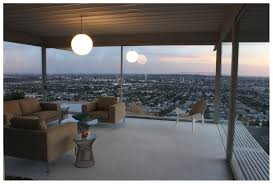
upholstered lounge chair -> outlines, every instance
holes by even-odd
[[[115,128],[115,124],[120,121],[123,120],[124,123],[125,121],[125,104],[122,102],[118,102],[118,100],[116,97],[108,96],[99,96],[96,101],[87,103],[82,105],[82,112],[87,114],[91,117],[93,118],[97,118],[101,121],[103,121],[109,123],[113,123]]]

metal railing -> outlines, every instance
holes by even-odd
[[[233,155],[242,173],[244,178],[239,178],[237,179],[254,180],[269,180],[269,156],[240,121],[236,121],[235,126],[234,136],[234,140]],[[225,133],[226,135],[227,133],[227,125],[225,122],[222,126]],[[234,175],[236,176],[236,172]]]

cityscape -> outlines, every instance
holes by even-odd
[[[83,3],[4,3],[3,8],[3,96],[3,161],[3,180],[10,180],[140,180],[185,180],[190,181],[259,180],[270,181],[270,121],[270,35],[269,27],[270,3],[232,3],[150,2],[140,3],[93,2]]]
[[[162,74],[123,74],[123,90],[122,99],[126,105],[127,115],[134,115],[175,118],[176,114],[174,110],[178,107],[186,113],[194,102],[201,99],[206,100],[208,105],[204,115],[207,123],[213,123],[214,111],[214,76],[210,75]],[[55,74],[47,76],[48,82],[47,81],[48,101],[63,101],[71,103],[76,103],[95,100],[97,96],[116,96],[120,97],[120,76],[117,74]],[[239,77],[238,87],[237,110],[237,120],[242,122],[267,153],[269,153],[269,78],[263,77]],[[26,97],[31,97],[42,98],[42,88],[41,75],[25,75],[14,74],[12,75],[4,75],[4,98],[9,99],[16,94],[20,94]],[[221,84],[220,122],[227,123],[228,117],[229,85],[230,85],[229,76],[222,76]]]

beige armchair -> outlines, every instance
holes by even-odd
[[[77,133],[77,124],[73,123],[67,123],[60,125],[48,127],[48,122],[60,119],[60,108],[59,104],[43,102],[39,102],[38,99],[32,98],[18,100],[8,101],[4,102],[4,153],[9,156],[28,159],[42,161],[48,163],[75,147],[73,139]]]
[[[126,116],[125,109],[125,104],[122,102],[118,102],[117,98],[116,97],[108,96],[104,97],[100,96],[102,97],[98,97],[96,101],[87,103],[82,105],[82,112],[87,114],[91,117],[93,118],[97,118],[102,121],[110,123],[114,123],[114,127],[116,123],[122,120],[125,122],[125,114]]]
[[[45,162],[47,166],[47,172],[49,172],[49,162],[54,160],[65,153],[73,149],[74,149],[75,145],[73,139],[77,134],[77,124],[73,123],[65,123],[65,124],[48,127],[45,121],[38,117],[32,116],[22,116],[20,117],[16,117],[12,119],[10,125],[4,128],[4,154],[9,156],[34,160],[41,161]]]

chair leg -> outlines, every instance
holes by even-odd
[[[123,123],[125,123],[125,116],[123,119]]]
[[[192,122],[192,131],[194,134],[195,125],[196,121],[193,117]]]
[[[202,124],[204,124],[204,115],[202,115]]]
[[[113,125],[113,129],[117,128],[116,127],[116,123],[112,123],[115,125]]]
[[[177,126],[179,119],[180,118],[176,118],[176,122],[175,126]]]
[[[45,164],[46,170],[46,171],[47,176],[50,172],[50,162],[48,160]]]
[[[74,151],[75,157],[77,154],[77,146],[76,148],[75,146]]]

